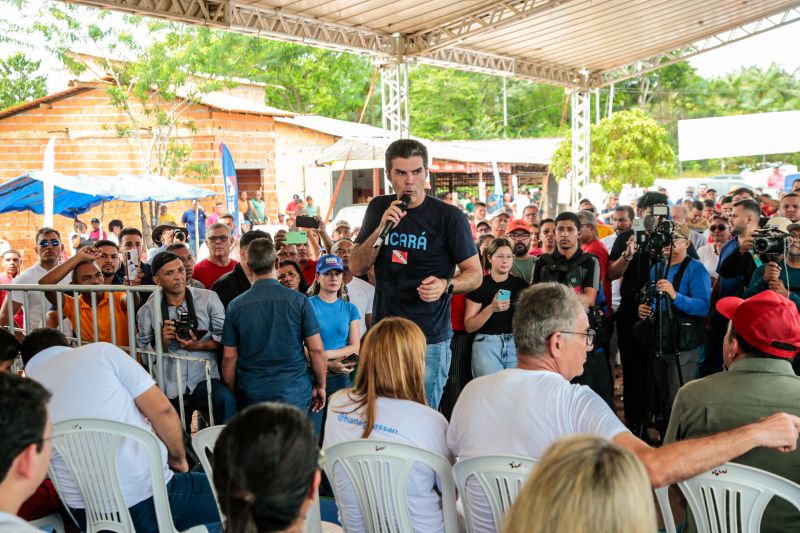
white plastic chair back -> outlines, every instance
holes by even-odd
[[[149,464],[141,468],[149,468],[157,523],[160,532],[177,532],[172,520],[157,437],[151,432],[126,424],[114,421],[94,419],[72,419],[53,425],[53,449],[62,459],[74,478],[86,506],[86,533],[102,531],[113,531],[123,533],[135,533],[135,529],[120,487],[117,475],[116,460],[118,449],[123,439],[135,440],[147,449]],[[59,480],[51,467],[50,475],[59,494]],[[205,526],[197,526],[186,531],[194,533],[207,532]]]
[[[334,478],[334,468],[338,465],[346,473],[353,485],[360,507],[366,531],[370,533],[404,533],[413,531],[407,498],[408,478],[415,464],[420,463],[432,469],[438,478],[442,494],[442,505],[445,533],[458,532],[458,527],[455,500],[455,486],[452,476],[450,462],[440,455],[411,446],[392,442],[369,440],[358,440],[338,444],[326,449],[325,471],[332,484],[337,500],[342,496],[337,493]]]
[[[659,506],[663,521],[666,533],[676,533],[676,528],[669,498],[669,486],[654,489],[654,490]]]
[[[192,438],[192,448],[199,459],[205,473],[209,480],[214,498],[221,518],[224,522],[224,517],[221,510],[218,499],[215,485],[213,481],[213,467],[209,457],[209,453],[213,453],[214,447],[219,436],[225,426],[223,424],[209,427],[197,432]]]
[[[210,481],[215,501],[217,504],[220,516],[224,522],[224,516],[220,506],[215,486],[213,482],[213,466],[208,455],[213,452],[216,442],[218,438],[225,426],[223,424],[206,428],[196,433],[192,440],[192,447],[198,457],[205,472]],[[322,527],[319,497],[317,497],[308,512],[304,527],[304,533],[322,533]]]
[[[741,464],[727,463],[688,480],[679,483],[693,515],[699,533],[709,533],[758,532],[764,510],[773,496],[778,496],[786,500],[800,510],[800,485],[768,472]]]
[[[469,495],[466,489],[468,479],[473,476],[480,485],[489,502],[496,531],[502,531],[504,517],[518,495],[530,473],[535,466],[536,461],[526,457],[507,455],[476,457],[457,462],[453,467],[453,472],[464,509],[468,532],[472,532],[474,527],[470,514],[470,506]]]

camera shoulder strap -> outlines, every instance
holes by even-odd
[[[683,276],[686,270],[691,259],[687,256],[682,262],[679,267],[673,280],[672,284],[676,292],[680,292],[680,285],[682,281]]]
[[[195,306],[194,308],[193,298],[189,287],[185,287],[185,302],[189,316],[194,319],[196,319]],[[169,320],[168,305],[162,293],[161,303],[162,315],[162,320]]]

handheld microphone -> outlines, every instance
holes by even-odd
[[[391,230],[394,228],[395,224],[392,220],[388,220],[385,224],[383,228],[375,242],[373,246],[376,249],[381,247]],[[408,209],[408,205],[411,199],[409,195],[405,194],[399,198],[401,202],[398,207],[404,212]]]

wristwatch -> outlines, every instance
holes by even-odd
[[[448,278],[445,292],[448,295],[452,295],[454,290],[454,285],[451,278]]]

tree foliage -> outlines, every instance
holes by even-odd
[[[18,52],[4,59],[0,59],[0,110],[47,95],[46,77],[38,74],[41,62],[29,59],[24,53]]]
[[[675,155],[668,141],[669,133],[653,119],[640,110],[616,112],[611,118],[604,119],[591,127],[590,174],[592,181],[600,182],[606,191],[620,191],[623,184],[629,183],[635,186],[648,186],[652,184],[656,176],[665,174],[671,171]],[[554,156],[551,169],[557,177],[565,177],[571,169],[572,148],[570,139],[565,139],[559,146]]]

